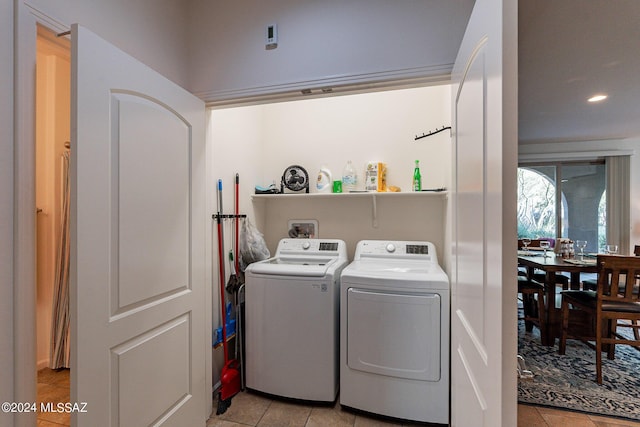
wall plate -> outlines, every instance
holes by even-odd
[[[319,224],[317,220],[308,220],[289,220],[288,223],[289,237],[294,238],[319,238]]]
[[[268,50],[276,48],[278,43],[278,37],[277,24],[273,23],[275,24],[270,24],[266,26],[265,41],[266,49]]]

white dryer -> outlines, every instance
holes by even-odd
[[[439,265],[434,245],[429,242],[387,241],[369,241],[358,242],[353,262],[344,269],[341,276],[341,318],[340,405],[395,418],[424,422],[449,424],[449,361],[450,293],[448,277]]]
[[[245,273],[246,383],[248,388],[279,396],[304,400],[327,402],[335,401],[339,385],[339,309],[340,273],[348,263],[346,245],[344,241],[333,239],[282,239],[273,258],[248,265]]]

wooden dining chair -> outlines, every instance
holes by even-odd
[[[588,290],[596,290],[597,284],[597,280],[589,279],[583,280],[583,289]],[[640,245],[635,245],[634,250],[634,255],[636,256],[640,256]]]
[[[591,290],[595,291],[597,288],[597,280],[587,279],[582,281],[583,289],[587,290]],[[636,340],[640,341],[640,321],[632,321],[637,327],[633,329],[634,335]],[[640,256],[640,245],[635,245],[634,250],[634,256]],[[624,283],[619,285],[621,292],[624,287]],[[636,347],[640,350],[640,346]]]
[[[531,331],[534,325],[538,327],[542,338],[546,332],[546,328],[545,319],[546,317],[544,299],[544,285],[534,280],[528,279],[522,276],[517,276],[518,280],[518,293],[521,297],[523,308],[523,315],[517,319],[525,321],[525,331]]]
[[[637,322],[640,318],[640,257],[597,255],[598,277],[597,290],[574,290],[562,292],[562,333],[560,341],[559,354],[565,354],[566,348],[566,339],[575,338],[586,342],[595,340],[596,360],[596,380],[598,384],[602,384],[602,350],[604,345],[608,345],[607,355],[610,360],[614,360],[615,354],[615,345],[640,345],[640,340],[627,338],[617,333],[617,327],[639,328]],[[587,313],[593,323],[594,336],[584,336],[583,334],[569,335],[569,320],[573,310],[579,310]],[[620,320],[632,321],[629,323],[620,323]]]

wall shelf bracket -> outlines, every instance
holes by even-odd
[[[378,228],[377,209],[377,202],[376,193],[372,193],[372,227],[374,228]]]

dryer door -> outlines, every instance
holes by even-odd
[[[395,377],[429,381],[440,381],[441,303],[439,294],[400,294],[349,288],[347,292],[347,363],[349,368],[366,372]]]

